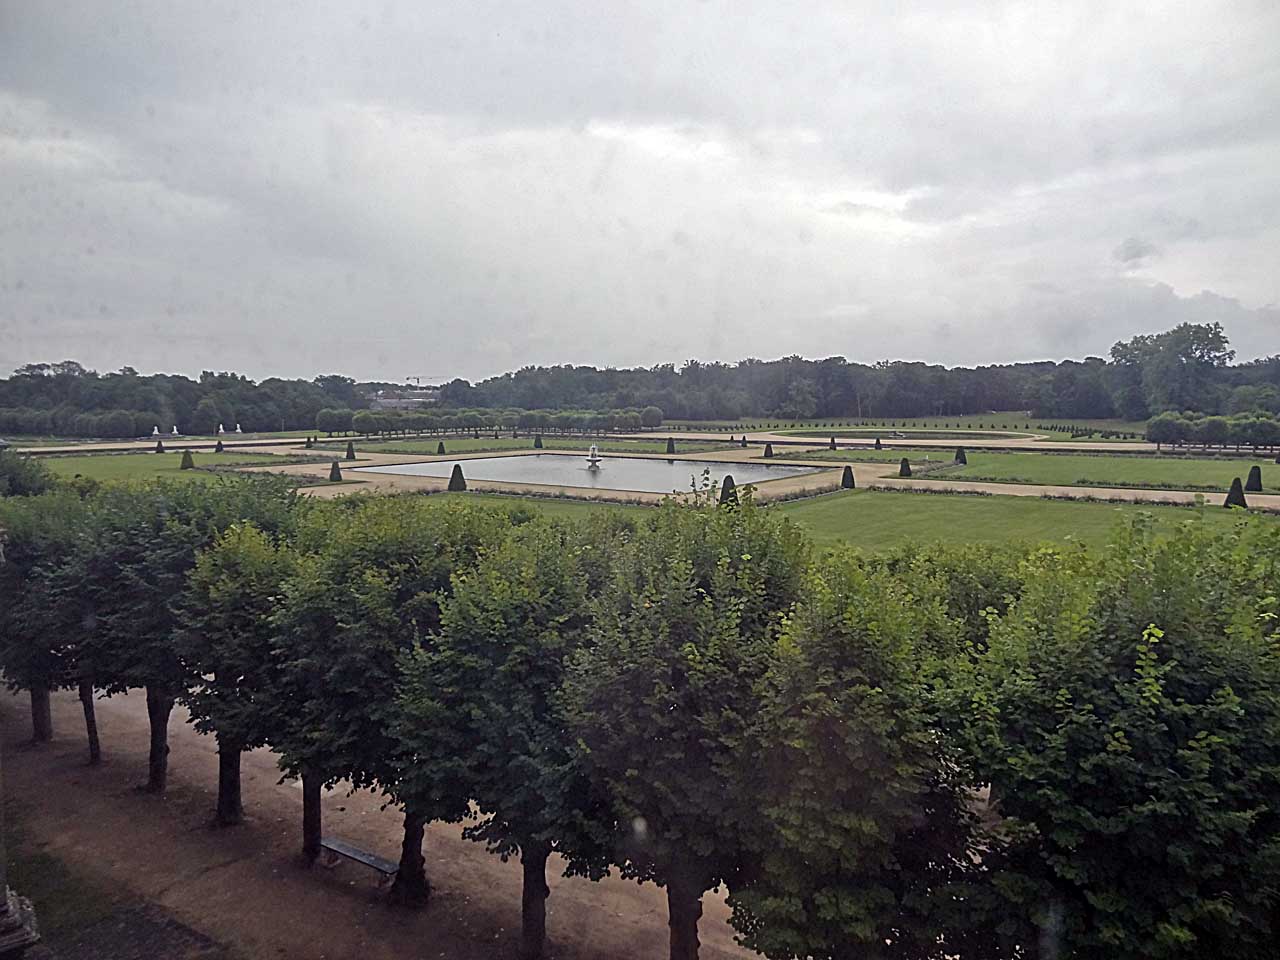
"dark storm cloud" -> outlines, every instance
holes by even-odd
[[[383,4],[373,11],[345,4],[0,3],[0,367],[72,355],[99,367],[240,368],[260,376],[343,368],[358,376],[481,375],[530,362],[633,363],[798,353],[968,362],[1105,352],[1113,339],[1199,317],[1224,321],[1242,356],[1278,351],[1280,98],[1271,50],[1280,22],[1273,4],[1235,2],[1166,12],[1137,4],[744,5],[740,3]]]

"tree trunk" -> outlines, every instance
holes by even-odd
[[[676,876],[667,881],[670,939],[670,960],[697,960],[699,952],[698,923],[702,913],[702,886],[683,877]]]
[[[426,904],[430,897],[430,885],[425,872],[425,861],[422,850],[426,818],[407,810],[404,819],[404,833],[400,863],[390,894],[393,902],[408,906],[420,906]]]
[[[51,741],[53,735],[50,698],[50,690],[47,684],[33,684],[30,688],[31,714],[32,718],[33,741],[38,743]]]
[[[84,715],[89,754],[89,764],[94,765],[99,763],[101,759],[100,745],[96,717],[96,711],[94,702],[92,681],[83,679],[78,683],[78,691]]]
[[[303,806],[303,856],[308,865],[314,864],[321,851],[322,825],[321,795],[322,789],[322,782],[320,777],[304,770],[302,774]]]
[[[164,793],[167,781],[167,766],[169,750],[167,735],[168,723],[175,699],[167,687],[149,686],[145,688],[148,717],[150,728],[150,742],[148,780],[143,789],[147,792]]]
[[[243,820],[243,811],[241,789],[241,760],[242,750],[238,744],[224,742],[219,738],[218,750],[219,764],[218,794],[216,812],[216,823],[220,826],[232,826],[240,824]]]
[[[545,879],[547,859],[550,851],[546,845],[532,845],[522,849],[523,886],[522,895],[522,936],[520,954],[521,960],[539,960],[543,955],[546,933],[546,900],[550,892]]]

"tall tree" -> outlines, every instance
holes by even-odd
[[[565,683],[570,730],[582,742],[592,779],[609,794],[621,832],[616,856],[625,876],[658,882],[667,889],[672,960],[692,960],[698,955],[698,926],[703,892],[734,877],[741,864],[746,833],[756,827],[759,813],[750,791],[736,781],[740,748],[750,722],[752,692],[763,674],[776,631],[799,594],[808,550],[802,535],[781,515],[757,508],[746,495],[736,510],[666,504],[618,546],[614,573],[599,593],[593,645],[577,655]]]
[[[521,526],[486,556],[473,573],[455,577],[452,595],[443,602],[440,629],[417,646],[407,660],[401,695],[400,740],[412,762],[403,770],[395,792],[403,803],[420,806],[437,796],[474,800],[477,812],[463,833],[505,859],[519,855],[524,873],[521,956],[529,960],[542,956],[546,932],[546,864],[552,851],[564,858],[567,873],[598,877],[606,871],[612,828],[608,806],[593,788],[567,729],[560,689],[568,660],[588,642],[591,580],[603,580],[608,568],[608,543],[584,538],[577,527],[537,520]]]
[[[236,523],[197,557],[179,606],[177,651],[188,673],[190,686],[179,695],[197,731],[217,738],[219,761],[219,776],[216,823],[226,826],[241,823],[243,812],[240,785],[241,753],[269,742],[281,692],[273,616],[280,606],[283,585],[294,569],[295,557],[289,547],[275,542],[251,523]]]
[[[479,506],[436,503],[412,498],[378,498],[336,505],[310,515],[299,531],[299,549],[307,553],[285,586],[284,603],[276,618],[282,690],[274,740],[286,771],[302,778],[311,798],[310,812],[304,808],[304,854],[315,854],[319,789],[345,779],[354,787],[379,789],[394,797],[403,763],[395,733],[401,656],[417,639],[439,628],[439,602],[449,591],[453,575],[472,567],[482,547],[497,540],[510,523],[506,514]],[[447,798],[438,803],[405,806],[404,845],[392,895],[400,903],[424,903],[430,891],[421,850],[424,827],[432,819],[459,819],[465,811],[465,802]]]
[[[941,705],[933,693],[947,658],[962,649],[958,629],[936,597],[922,596],[918,585],[865,562],[857,552],[844,549],[813,569],[757,692],[758,707],[739,775],[761,812],[759,828],[748,833],[749,863],[731,889],[732,920],[746,944],[771,958],[940,957],[958,954],[966,933],[956,902],[965,898],[978,852],[966,778],[946,737],[939,736]]]
[[[1124,524],[1102,554],[1039,552],[1029,558],[1022,595],[991,628],[988,652],[980,657],[965,715],[972,761],[998,797],[999,830],[990,833],[983,859],[1000,879],[991,889],[1001,899],[991,927],[1031,957],[1190,958],[1224,955],[1250,960],[1273,956],[1279,930],[1280,840],[1280,657],[1276,654],[1275,599],[1280,593],[1280,531],[1255,519],[1218,533],[1189,523],[1165,539],[1155,536],[1148,519]]]

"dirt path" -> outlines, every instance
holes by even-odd
[[[171,725],[171,787],[165,799],[142,795],[132,788],[145,777],[147,741],[145,707],[140,693],[97,703],[106,762],[97,769],[85,765],[80,704],[69,692],[54,695],[55,741],[35,749],[23,743],[31,731],[26,697],[0,694],[4,733],[4,790],[23,801],[25,830],[51,854],[158,904],[188,926],[253,958],[404,960],[410,958],[493,960],[517,956],[521,877],[519,864],[489,856],[479,845],[461,840],[458,827],[431,827],[424,849],[435,892],[431,906],[417,913],[386,906],[371,872],[354,864],[308,871],[298,864],[301,794],[295,783],[280,783],[274,754],[261,749],[244,757],[243,785],[248,823],[225,831],[209,827],[216,782],[216,755],[213,741],[194,732],[178,709]],[[599,883],[549,876],[549,958],[636,960],[666,956],[667,931],[664,891],[612,878]],[[324,798],[325,831],[395,860],[401,837],[399,814],[369,793],[334,792]],[[711,893],[700,929],[705,960],[736,960],[756,956],[734,945],[723,900]]]

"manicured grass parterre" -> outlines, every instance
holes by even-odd
[[[946,447],[937,447],[918,448],[899,446],[886,447],[880,450],[865,448],[852,449],[844,448],[836,450],[777,446],[775,450],[775,458],[783,461],[790,459],[809,461],[858,462],[871,462],[898,463],[904,455],[912,462],[950,462],[953,451]]]
[[[160,477],[199,480],[210,480],[215,474],[206,469],[180,470],[181,452],[167,452],[162,454],[144,453],[41,457],[39,461],[59,476],[68,477],[79,475],[104,482],[155,478]],[[193,460],[197,468],[269,464],[283,459],[269,454],[250,454],[231,451],[220,454],[209,451],[193,451]]]
[[[1181,522],[1232,523],[1233,513],[1216,504],[1200,509],[1192,508],[1046,500],[1029,497],[942,495],[872,491],[844,491],[810,499],[777,505],[808,532],[816,543],[827,545],[847,542],[871,550],[895,546],[903,542],[1061,542],[1068,537],[1086,544],[1102,543],[1119,517],[1145,511],[1151,513],[1159,527],[1167,530]]]
[[[1058,485],[1074,485],[1226,491],[1234,477],[1246,478],[1253,463],[1261,464],[1264,492],[1280,492],[1280,466],[1263,460],[1206,458],[1054,454],[1038,453],[988,453],[972,449],[967,451],[968,464],[929,472],[928,478]]]
[[[1025,431],[993,432],[989,431],[899,428],[864,427],[823,430],[783,430],[775,432],[790,436],[819,439],[830,437],[863,439],[877,437],[888,440],[893,439],[923,440],[954,439],[958,441],[973,440],[1025,439],[1034,436],[1032,432]]]
[[[1234,522],[1236,514],[1219,506],[1216,501],[1202,508],[1046,500],[1031,497],[977,496],[871,491],[844,491],[807,499],[782,503],[770,508],[786,512],[821,547],[847,543],[872,551],[891,548],[905,542],[927,543],[1006,542],[1063,542],[1069,537],[1090,546],[1102,543],[1121,516],[1150,512],[1159,529],[1170,530],[1179,523],[1196,522],[1224,525]],[[600,510],[644,511],[652,508],[555,499],[510,497],[481,494],[455,494],[498,504],[519,507],[570,519]]]
[[[471,437],[437,437],[409,440],[373,441],[356,438],[354,442],[357,450],[380,453],[435,455],[439,443],[443,441],[448,454],[496,451],[533,450],[533,436],[514,438],[508,436],[497,439],[482,436],[478,440]],[[587,450],[594,443],[604,452],[665,453],[667,438],[639,441],[613,440],[605,441],[544,435],[542,439],[544,450]],[[709,441],[683,440],[675,436],[677,454],[682,454],[734,448],[732,444]],[[326,441],[320,446],[326,450],[346,450],[346,441]]]
[[[943,415],[913,418],[870,417],[791,420],[776,418],[706,421],[671,421],[666,425],[673,430],[723,430],[727,432],[756,431],[785,432],[794,431],[828,436],[834,431],[838,437],[841,429],[850,430],[849,435],[865,435],[897,430],[904,433],[922,430],[1005,431],[1021,433],[1045,433],[1050,441],[1071,442],[1071,430],[1083,432],[1093,431],[1090,441],[1121,441],[1132,438],[1116,436],[1102,437],[1103,432],[1144,435],[1146,421],[1038,418],[1023,411],[1014,412],[965,415]],[[1065,431],[1037,430],[1037,427],[1068,427]]]

